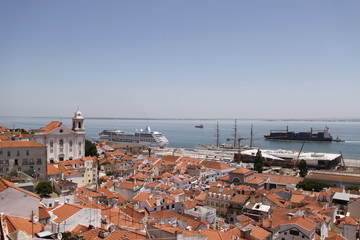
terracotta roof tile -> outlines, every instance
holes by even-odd
[[[61,174],[62,172],[62,171],[58,169],[58,168],[53,165],[55,164],[47,164],[47,174],[50,175],[54,175]]]
[[[251,225],[247,226],[252,229],[251,234],[251,236],[255,238],[256,239],[262,240],[263,239],[267,239],[271,234],[272,233],[258,226],[251,224]]]
[[[75,214],[83,209],[88,208],[80,205],[74,204],[64,204],[50,211],[58,217],[53,222],[60,223],[64,221]]]
[[[299,182],[303,180],[303,178],[299,177],[288,176],[280,175],[268,174],[258,173],[254,173],[254,176],[260,178],[266,179],[268,178],[271,180],[269,181],[274,183],[291,184],[298,184]]]
[[[246,168],[241,168],[231,171],[231,173],[235,173],[246,174],[254,171],[251,170]]]
[[[206,168],[220,170],[226,170],[233,169],[233,167],[231,167],[223,163],[214,161],[203,161],[201,164],[205,166]]]
[[[32,228],[34,233],[34,234],[42,231],[44,226],[39,222],[33,224],[29,219],[18,218],[14,217],[6,216],[6,222],[8,223],[8,227],[9,233],[11,233],[17,230],[21,230],[25,232],[29,235],[31,236],[32,232]]]
[[[45,131],[45,133],[49,133],[58,128],[62,126],[63,124],[62,122],[58,121],[54,121],[50,122],[47,126],[42,127],[41,129]],[[68,128],[64,125],[64,126],[67,130],[72,131],[72,130]]]
[[[296,224],[304,228],[309,231],[311,231],[315,230],[316,226],[316,223],[310,220],[306,219],[302,217],[297,217],[290,219],[285,222],[285,224]]]
[[[46,146],[36,142],[32,141],[0,141],[0,148],[26,148],[39,147],[46,148]]]

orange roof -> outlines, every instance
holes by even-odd
[[[255,173],[254,176],[258,178],[262,178],[265,179],[269,178],[270,180],[270,182],[275,183],[292,184],[297,184],[304,179],[300,177],[287,176],[281,175],[265,174],[259,173]]]
[[[96,190],[99,194],[100,193],[104,194],[104,197],[105,195],[107,199],[116,198],[115,194],[111,192],[111,191],[106,188],[103,187]]]
[[[358,221],[356,221],[353,217],[349,217],[347,216],[336,220],[335,225],[337,225],[341,223],[342,222],[344,222],[346,224],[353,225],[357,225]]]
[[[286,207],[290,206],[290,203],[280,196],[274,193],[270,193],[270,194],[265,195],[265,197],[277,205],[281,207]]]
[[[37,198],[39,199],[41,198],[37,195],[31,192],[25,190],[14,185],[15,184],[4,179],[0,178],[0,192],[1,192],[10,187],[11,188],[12,188],[27,194],[29,195]]]
[[[354,182],[358,183],[360,182],[360,178],[359,176],[343,175],[339,175],[323,174],[319,174],[315,172],[310,175],[306,176],[306,179],[312,179],[322,181],[330,181],[341,182],[354,183]]]
[[[29,235],[31,236],[32,232],[32,228],[34,234],[42,231],[43,230],[43,226],[40,222],[32,223],[29,219],[19,218],[14,217],[6,216],[6,220],[9,232],[10,233],[11,233],[17,230],[21,230],[25,232]]]
[[[10,140],[10,139],[2,135],[0,135],[0,141],[5,141]]]
[[[135,201],[143,202],[147,200],[148,200],[151,195],[152,195],[152,193],[144,192],[140,192],[140,193],[132,199]]]
[[[236,237],[240,237],[240,233],[241,235],[239,228],[234,228],[225,232],[213,229],[210,229],[204,228],[201,230],[201,234],[206,235],[208,240],[226,240],[233,239]]]
[[[296,217],[286,221],[284,224],[296,224],[304,228],[309,231],[311,231],[315,230],[316,226],[316,223],[310,220],[306,219],[302,217]]]
[[[50,175],[55,175],[60,174],[63,172],[61,171],[56,167],[52,164],[47,164],[47,174]]]
[[[231,173],[235,173],[246,174],[254,171],[251,170],[246,168],[241,168],[231,171]]]
[[[234,203],[241,204],[245,204],[246,202],[250,197],[249,195],[236,194],[234,197],[232,197],[230,201]]]
[[[64,204],[52,210],[51,210],[53,214],[57,216],[57,218],[53,222],[60,223],[64,221],[78,212],[83,209],[88,208],[83,206],[74,204]]]
[[[255,176],[255,178],[248,180],[247,183],[252,184],[259,184],[264,182],[265,180],[261,178],[256,178]]]
[[[50,215],[49,214],[41,204],[39,207],[39,219],[45,219],[50,218]]]
[[[201,164],[205,166],[207,168],[219,170],[224,170],[233,169],[233,167],[231,167],[223,163],[214,161],[203,161]]]
[[[255,239],[259,239],[259,240],[263,239],[267,239],[271,234],[272,233],[258,226],[252,224],[248,226],[248,227],[252,229],[251,234],[251,236],[255,238]]]
[[[80,225],[78,225],[71,231],[71,235],[75,235],[80,233],[88,231],[88,227],[84,225],[78,224]]]
[[[119,188],[124,189],[133,189],[135,185],[134,182],[128,181],[125,180],[125,181],[120,182],[119,187]]]
[[[41,129],[45,131],[45,133],[48,133],[62,126],[63,125],[62,122],[58,121],[54,121],[50,122],[47,126],[42,127]],[[72,130],[68,128],[65,126],[63,126],[67,128],[67,130],[73,131]]]
[[[46,146],[36,142],[30,141],[0,141],[0,148],[24,148],[41,147],[46,148]]]
[[[291,197],[290,201],[293,203],[299,203],[299,204],[303,202],[305,197],[305,195],[303,195],[293,194]]]

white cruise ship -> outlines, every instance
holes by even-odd
[[[100,133],[99,133],[98,137],[93,138],[95,142],[111,141],[115,143],[137,143],[141,145],[153,147],[163,147],[168,146],[169,142],[165,136],[162,133],[158,132],[151,131],[150,127],[148,126],[143,130],[141,130],[134,133],[126,133],[122,131],[118,130],[104,130]]]

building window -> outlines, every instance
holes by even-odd
[[[5,160],[5,165],[9,165],[9,160]]]
[[[26,150],[26,155],[29,156],[29,150]]]
[[[3,168],[0,168],[0,172],[3,172]]]
[[[0,160],[0,164],[3,164],[4,161],[2,160]]]
[[[53,141],[50,141],[50,147],[53,148]]]
[[[11,156],[11,152],[9,150],[7,153],[7,156]]]
[[[27,165],[28,163],[27,159],[23,159],[23,165]]]
[[[69,141],[69,146],[72,147],[72,140]]]
[[[18,160],[19,159],[15,159],[14,165],[19,165]]]
[[[291,230],[290,231],[291,236],[292,235],[299,236],[299,231]]]
[[[3,151],[0,151],[0,155],[4,154],[3,153]]]
[[[20,156],[20,151],[17,151],[17,156]]]
[[[40,165],[42,164],[42,161],[39,157],[37,160],[37,164]]]
[[[59,143],[61,148],[62,146],[63,148],[63,140],[61,139]]]
[[[34,160],[33,159],[29,159],[29,165],[34,165]]]

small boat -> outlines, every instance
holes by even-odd
[[[195,125],[195,128],[203,128],[205,126],[202,124],[198,124],[200,125]]]
[[[334,142],[346,142],[343,140],[339,139],[338,135],[336,139],[333,139]]]

